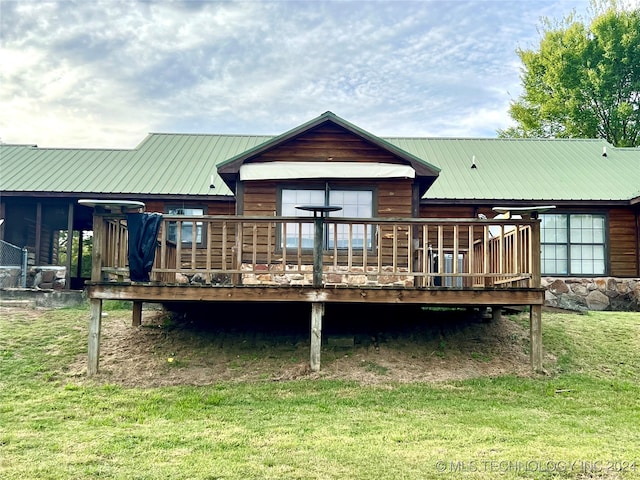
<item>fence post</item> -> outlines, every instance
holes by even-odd
[[[27,279],[28,257],[28,251],[26,247],[22,247],[22,256],[21,279],[21,286],[22,288],[26,288],[27,283]]]

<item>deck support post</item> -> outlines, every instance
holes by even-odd
[[[133,303],[132,316],[132,326],[134,327],[138,327],[141,325],[142,313],[142,308],[143,302],[139,301],[134,301]]]
[[[102,311],[102,300],[93,298],[90,301],[90,317],[88,343],[88,375],[90,376],[94,375],[98,372],[101,329]]]
[[[502,317],[502,307],[498,306],[493,306],[492,309],[492,317],[491,321],[493,322],[497,322],[501,321]]]
[[[320,370],[321,356],[322,320],[324,313],[324,303],[320,302],[313,302],[311,306],[311,332],[310,355],[310,367],[312,371],[317,372]]]
[[[541,372],[543,368],[542,330],[542,305],[530,305],[530,356],[532,369],[536,372]]]

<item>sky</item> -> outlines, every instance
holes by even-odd
[[[573,11],[584,16],[590,0],[313,1],[159,1],[84,0],[72,1],[0,0],[0,142],[11,144],[35,144],[46,147],[133,148],[150,132],[277,135],[329,111],[373,134],[385,137],[496,137],[496,131],[513,124],[508,114],[509,103],[521,94],[521,64],[516,49],[537,47],[542,18],[561,19]]]

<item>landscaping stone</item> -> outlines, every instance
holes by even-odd
[[[579,311],[590,310],[640,311],[640,278],[620,278],[610,277],[582,278],[578,277],[564,278],[545,277],[540,281],[545,290],[545,305]]]
[[[569,288],[564,281],[560,280],[556,280],[551,283],[548,290],[555,294],[565,294],[570,292]]]
[[[598,290],[594,290],[587,295],[586,300],[589,310],[606,310],[610,304],[609,297],[603,293]]]

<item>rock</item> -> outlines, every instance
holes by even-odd
[[[586,301],[584,297],[579,296],[571,294],[566,294],[559,297],[558,302],[558,307],[563,309],[579,311],[584,311],[588,310],[588,306]]]
[[[199,273],[197,273],[192,276],[190,283],[193,284],[205,284],[207,280],[207,278],[205,274]]]
[[[630,288],[630,283],[632,283],[628,281],[625,281],[617,283],[616,289],[619,294],[622,295],[626,294],[632,291],[632,288]]]
[[[56,271],[47,269],[43,269],[41,272],[42,276],[42,283],[53,283],[56,277]]]
[[[211,280],[212,284],[217,285],[231,285],[231,277],[226,274],[218,273],[216,274],[212,274],[211,276]]]
[[[37,289],[38,288],[40,288],[40,286],[43,282],[43,276],[42,271],[38,269],[38,270],[35,275],[33,282],[33,287]]]
[[[176,273],[176,282],[179,284],[188,284],[189,282],[189,278],[185,275],[180,273]]]
[[[563,280],[557,279],[549,286],[549,291],[550,291],[555,294],[564,294],[569,293],[570,290]]]
[[[598,290],[602,292],[606,291],[607,287],[607,280],[603,278],[598,278],[594,280],[594,282],[596,285]]]
[[[598,290],[594,290],[587,295],[586,300],[587,305],[589,310],[593,310],[600,311],[605,310],[609,307],[610,303],[609,297]]]
[[[571,287],[571,291],[575,294],[581,296],[585,296],[588,294],[588,290],[586,286],[584,284],[580,283],[581,284],[576,284]]]
[[[549,306],[556,307],[558,307],[558,297],[557,297],[552,293],[548,290],[546,290],[545,293],[545,304]]]

